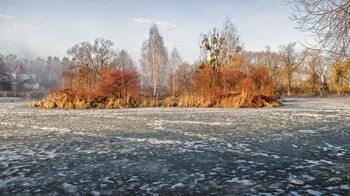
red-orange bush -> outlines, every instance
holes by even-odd
[[[138,75],[139,74],[135,71],[120,70],[115,68],[106,68],[102,70],[100,78],[96,86],[95,91],[95,96],[102,97],[112,97],[129,99],[130,97],[134,97],[138,95],[140,90],[140,83]]]
[[[194,94],[203,97],[211,102],[210,106],[227,107],[262,107],[267,102],[274,102],[277,98],[276,87],[271,76],[265,68],[251,68],[244,72],[244,71],[238,68],[225,66],[221,69],[213,69],[209,66],[205,66],[195,72],[192,90]]]
[[[95,86],[97,80],[97,76],[95,76],[93,72],[87,67],[80,67],[76,68],[72,66],[63,70],[62,75],[62,87],[63,91],[67,92],[69,91],[75,95],[83,98],[89,96],[93,90]]]
[[[249,77],[253,79],[257,89],[260,94],[267,96],[273,99],[277,99],[278,97],[277,90],[277,86],[266,68],[261,67],[255,68],[255,67],[250,70]]]

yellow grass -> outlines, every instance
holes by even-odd
[[[40,102],[32,102],[31,107],[51,109],[57,108],[60,109],[87,109],[91,108],[102,109],[116,109],[134,107],[157,107],[161,106],[168,107],[211,107],[230,108],[253,107],[277,107],[282,105],[279,102],[271,100],[268,101],[263,99],[259,96],[252,96],[244,91],[234,96],[223,97],[214,99],[210,97],[206,97],[199,95],[183,95],[177,98],[173,96],[165,98],[162,104],[159,103],[158,98],[150,97],[140,97],[131,101],[129,99],[125,99],[110,97],[106,99],[97,99],[93,100],[76,97],[71,97],[66,94],[62,93],[56,93],[51,94]]]

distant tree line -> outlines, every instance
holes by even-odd
[[[183,61],[177,48],[173,48],[169,54],[157,26],[153,25],[150,29],[149,38],[142,44],[140,66],[138,70],[136,64],[126,51],[114,49],[112,41],[99,38],[92,43],[84,42],[75,45],[67,51],[69,57],[62,58],[49,56],[46,60],[39,58],[32,60],[20,58],[13,54],[5,55],[0,54],[0,72],[11,73],[19,63],[30,73],[37,74],[37,79],[44,88],[70,88],[74,91],[84,91],[94,89],[105,70],[119,70],[123,81],[119,81],[121,88],[129,83],[122,73],[131,71],[135,81],[141,83],[137,86],[141,92],[149,96],[170,95],[177,96],[191,93],[197,72],[207,66],[211,66],[213,70],[221,70],[234,67],[244,71],[254,68],[264,68],[272,78],[275,83],[277,92],[281,95],[310,95],[345,94],[350,92],[350,59],[339,61],[338,56],[319,50],[306,49],[299,52],[295,47],[296,43],[291,43],[284,45],[280,45],[278,51],[272,51],[267,46],[265,51],[245,51],[240,45],[239,35],[236,28],[229,19],[226,19],[220,32],[218,28],[214,28],[207,33],[200,36],[200,48],[202,52],[202,57],[199,61],[192,64]],[[127,89],[119,91],[119,96],[127,96]]]
[[[12,54],[6,55],[0,54],[0,72],[10,74],[12,74],[17,66],[22,65],[27,73],[32,74],[36,74],[36,78],[42,87],[47,88],[45,89],[56,88],[56,89],[60,88],[60,81],[61,73],[64,68],[71,63],[71,60],[67,57],[62,58],[49,56],[46,60],[39,57],[35,60],[22,58],[18,58],[17,55]]]
[[[302,0],[285,0],[287,4],[294,8],[297,14],[293,16],[303,30],[311,31],[314,36],[318,36],[319,47],[297,50],[295,42],[279,46],[278,51],[273,51],[267,46],[265,51],[247,51],[242,47],[239,33],[233,23],[227,17],[221,28],[213,28],[206,33],[202,33],[199,38],[199,48],[202,54],[200,59],[192,64],[183,61],[177,48],[173,48],[169,53],[164,40],[156,24],[150,27],[148,39],[143,42],[141,48],[141,56],[138,69],[133,60],[125,50],[118,50],[112,41],[98,38],[91,43],[86,41],[75,45],[66,51],[70,58],[49,57],[46,61],[39,58],[34,60],[19,59],[14,55],[0,56],[0,72],[10,72],[19,62],[30,71],[41,76],[42,83],[47,87],[60,87],[61,91],[52,91],[50,99],[54,100],[61,99],[65,100],[59,107],[56,103],[46,107],[79,108],[87,108],[94,107],[107,108],[150,106],[179,106],[188,107],[192,106],[209,107],[251,107],[272,106],[281,95],[290,96],[296,95],[319,96],[333,94],[342,95],[350,93],[350,60],[348,56],[349,51],[348,28],[348,22],[336,17],[330,25],[342,25],[345,32],[332,34],[325,30],[324,33],[317,34],[317,29],[327,25],[334,12],[348,13],[349,2],[345,1],[329,4],[325,0],[309,3]],[[60,83],[51,84],[47,77],[50,72],[60,74]],[[330,39],[339,42],[336,46]],[[322,7],[318,3],[330,6]],[[312,21],[318,24],[312,27]],[[80,106],[71,103],[80,102]],[[325,22],[320,25],[316,22]],[[324,14],[320,18],[318,14]]]

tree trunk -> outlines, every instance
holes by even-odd
[[[288,70],[287,81],[287,96],[291,96],[291,90],[292,76],[292,72]]]
[[[176,77],[175,79],[176,74],[174,70],[173,75],[173,94],[175,97],[176,93]]]

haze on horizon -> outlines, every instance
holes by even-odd
[[[214,27],[220,27],[227,16],[236,26],[245,49],[254,51],[265,50],[265,46],[270,46],[272,50],[277,51],[279,45],[304,40],[305,35],[294,28],[294,22],[289,19],[292,11],[289,7],[281,5],[282,1],[278,0],[231,1],[227,0],[209,1],[197,1],[175,0],[168,1],[152,0],[148,1],[134,0],[123,0],[111,1],[107,0],[97,1],[86,1],[80,0],[72,1],[66,0],[56,1],[34,0],[30,1],[22,0],[0,0],[0,54],[8,55],[12,53],[22,58],[29,58],[34,59],[38,57],[45,59],[49,56],[57,56],[61,58],[67,55],[66,51],[75,44],[85,41],[92,41],[96,38],[101,37],[114,41],[114,48],[127,50],[135,61],[139,61],[142,42],[148,38],[149,27],[153,24],[157,24],[164,39],[165,45],[169,51],[175,46],[183,59],[191,63],[199,59],[200,51],[198,43],[200,33],[206,33]]]

